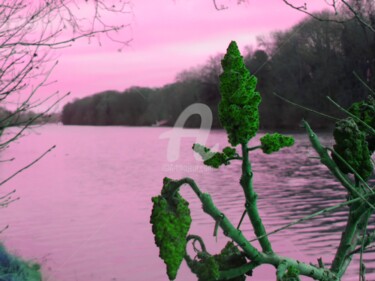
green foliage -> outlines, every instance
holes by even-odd
[[[375,99],[371,96],[369,96],[367,100],[354,103],[352,105],[349,109],[349,112],[356,116],[357,117],[371,127],[375,129]],[[357,120],[355,120],[359,129],[364,132],[365,132],[366,136],[366,141],[367,141],[370,154],[372,154],[375,150],[375,136],[371,133],[368,132],[368,128],[362,124],[362,123]]]
[[[227,270],[242,266],[242,265],[246,264],[246,259],[237,246],[235,246],[233,242],[228,242],[224,248],[219,255],[215,255],[215,257],[219,265],[221,271],[222,270]],[[231,279],[231,281],[235,281],[246,280],[245,276],[241,276],[236,278]]]
[[[193,263],[195,264],[191,267],[193,272],[197,275],[198,279],[198,281],[205,281],[218,280],[218,279],[220,275],[219,269],[219,265],[216,260],[214,256],[207,255],[209,256],[205,256],[198,261]]]
[[[152,198],[153,206],[151,218],[152,230],[155,237],[155,242],[160,250],[160,256],[164,261],[167,267],[167,273],[170,280],[174,280],[176,278],[177,272],[185,255],[186,247],[186,237],[190,227],[191,222],[190,211],[188,207],[188,202],[183,199],[177,192],[171,193],[171,187],[169,184],[169,179],[165,178],[162,193],[163,194]]]
[[[220,91],[222,98],[219,107],[219,118],[221,123],[226,130],[228,134],[229,143],[233,146],[246,143],[255,135],[259,127],[259,116],[258,107],[261,100],[259,93],[255,91],[257,81],[256,77],[251,75],[245,65],[242,57],[238,49],[236,42],[232,41],[229,46],[226,54],[222,62],[223,73],[220,76]]]
[[[206,253],[200,253],[197,255],[197,259],[191,262],[190,267],[194,273],[199,277],[198,281],[210,281],[219,280],[220,271],[223,271],[236,268],[246,264],[246,259],[244,256],[233,242],[228,242],[222,251],[217,255],[210,255]],[[245,274],[235,278],[229,279],[226,281],[242,281],[246,280]]]
[[[40,265],[24,261],[8,253],[4,246],[0,244],[0,280],[5,281],[41,281],[42,279],[40,271]]]
[[[210,166],[214,168],[219,168],[222,164],[226,165],[230,164],[230,163],[229,159],[233,157],[238,156],[235,149],[236,148],[226,147],[223,149],[222,153],[218,152],[213,152],[208,148],[199,144],[194,144],[192,148],[196,152],[201,156],[204,161],[204,165]]]
[[[364,132],[359,129],[355,121],[351,118],[347,118],[337,122],[333,133],[336,144],[333,147],[336,153],[338,153],[365,181],[369,178],[372,172],[373,167],[371,162],[371,158],[370,154],[366,140],[366,136]],[[348,173],[352,173],[346,164],[341,161],[335,154],[331,154],[333,159],[341,171],[346,174]]]
[[[289,266],[286,273],[283,277],[282,281],[300,281],[299,275],[299,271],[297,267],[293,266]]]
[[[240,182],[245,194],[246,208],[237,229],[228,221],[218,221],[226,216],[215,207],[209,194],[201,192],[193,180],[188,178],[176,182],[165,177],[161,195],[152,198],[154,204],[151,219],[156,244],[160,249],[160,257],[166,262],[169,279],[173,280],[184,257],[190,268],[197,276],[200,281],[228,280],[233,281],[246,281],[245,271],[251,276],[251,270],[263,263],[269,263],[268,257],[272,258],[272,264],[278,268],[277,279],[283,281],[300,281],[300,274],[312,277],[317,280],[333,280],[340,279],[340,268],[351,249],[351,237],[344,234],[340,242],[339,248],[330,270],[305,264],[299,267],[289,266],[290,262],[285,260],[273,251],[256,204],[257,195],[253,187],[251,165],[247,153],[260,147],[264,153],[269,154],[294,145],[294,138],[277,133],[267,134],[260,139],[261,145],[249,148],[247,143],[257,133],[259,126],[259,114],[258,109],[261,99],[259,93],[255,91],[257,80],[246,68],[236,43],[232,40],[222,61],[223,72],[220,76],[220,92],[222,97],[219,106],[219,118],[228,135],[228,140],[233,147],[226,147],[220,152],[213,152],[208,148],[199,144],[194,144],[192,149],[204,159],[204,164],[216,168],[222,165],[228,165],[230,160],[242,160],[242,174]],[[307,122],[304,122],[313,146],[320,156],[322,161],[344,185],[349,191],[352,187],[338,174],[337,165],[343,173],[353,173],[352,168],[365,180],[369,179],[373,168],[370,156],[372,131],[352,117],[337,121],[334,132],[335,145],[332,157],[336,165],[332,161]],[[191,236],[187,238],[201,243],[201,249],[193,261],[186,252],[186,238],[191,222],[188,204],[177,192],[182,184],[189,184],[202,203],[202,209],[216,221],[214,236],[219,227],[246,252],[246,256],[232,242],[228,242],[219,255],[213,255],[207,253],[202,239]],[[368,125],[374,127],[375,102],[371,101],[355,103],[349,110]],[[243,236],[239,228],[247,212],[262,250],[262,254]],[[307,68],[306,80],[321,81],[312,69]],[[242,147],[242,158],[238,155],[234,147],[240,143]],[[265,54],[257,52],[261,60],[267,60]],[[364,225],[363,218],[358,216],[358,222]],[[347,228],[352,227],[350,219]]]
[[[292,146],[294,143],[294,138],[292,137],[285,136],[278,133],[270,134],[267,133],[261,138],[260,139],[262,146],[261,148],[265,154],[270,154],[279,150],[282,148]]]

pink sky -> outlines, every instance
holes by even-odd
[[[284,30],[299,22],[305,15],[286,6],[282,0],[267,0],[261,1],[249,0],[246,4],[236,5],[236,1],[223,1],[229,6],[227,10],[216,11],[211,0],[137,0],[132,2],[132,14],[123,15],[115,20],[131,26],[119,34],[121,40],[133,39],[129,46],[118,52],[119,44],[103,39],[101,48],[95,41],[90,44],[84,39],[67,49],[60,50],[58,56],[59,64],[51,76],[51,81],[57,79],[57,83],[42,89],[39,94],[45,95],[59,89],[61,95],[69,91],[72,95],[61,102],[57,110],[61,109],[64,104],[76,98],[80,98],[107,90],[115,90],[122,91],[132,86],[158,87],[174,82],[175,75],[183,70],[205,63],[209,57],[219,53],[224,53],[230,41],[235,39],[242,51],[247,44],[256,47],[256,37],[260,35],[266,35],[275,30]],[[318,10],[325,6],[324,1],[307,1],[309,10]]]

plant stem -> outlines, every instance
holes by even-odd
[[[203,211],[211,216],[215,221],[219,221],[219,227],[224,230],[224,235],[232,239],[244,252],[247,258],[251,260],[251,262],[243,266],[226,271],[221,271],[220,273],[224,280],[229,277],[237,277],[254,268],[262,264],[268,264],[272,265],[276,268],[282,263],[286,263],[290,266],[294,266],[298,268],[300,275],[308,276],[316,280],[327,281],[338,281],[336,274],[325,268],[319,268],[313,265],[308,264],[289,258],[280,256],[273,253],[263,253],[258,251],[244,236],[240,230],[236,229],[226,217],[214,204],[210,195],[204,192],[203,194],[193,179],[189,178],[184,178],[180,180],[170,180],[164,184],[171,184],[170,192],[177,192],[180,187],[185,184],[188,184],[197,195],[201,202]],[[187,254],[184,258],[188,261],[191,260]]]
[[[257,204],[257,198],[258,196],[254,190],[253,186],[252,181],[253,174],[251,168],[251,164],[249,158],[249,153],[248,149],[247,144],[242,144],[242,174],[240,182],[245,194],[246,202],[245,206],[249,217],[254,229],[255,235],[259,238],[259,242],[261,246],[264,253],[271,254],[273,253],[272,247],[270,241],[266,235],[266,231],[258,211]]]
[[[340,279],[343,276],[352,259],[354,251],[358,243],[359,235],[366,227],[367,229],[368,220],[372,213],[372,211],[368,210],[360,215],[359,216],[357,210],[353,211],[351,208],[349,215],[346,227],[344,232],[343,232],[339,247],[337,251],[331,267],[331,271],[335,272]]]
[[[344,231],[342,234],[339,247],[338,248],[331,266],[331,271],[335,272],[340,278],[344,274],[343,269],[344,262],[349,258],[351,259],[352,255],[348,256],[348,255],[353,249],[357,245],[356,240],[356,236],[358,221],[354,216],[351,210],[349,214],[346,226]]]
[[[320,159],[321,159],[320,162],[326,166],[331,172],[340,182],[348,191],[350,194],[354,188],[355,188],[348,177],[340,171],[336,164],[331,158],[327,152],[327,151],[321,144],[318,138],[309,125],[304,119],[303,121],[304,127],[306,128],[310,141],[312,145],[315,150],[319,155]]]
[[[255,247],[250,244],[240,230],[236,229],[223,213],[219,211],[213,202],[211,196],[206,193],[202,193],[196,184],[195,181],[190,178],[184,178],[178,181],[173,181],[174,187],[176,189],[180,188],[180,186],[184,184],[188,184],[193,190],[196,194],[202,203],[202,207],[204,212],[210,215],[214,220],[218,222],[221,229],[223,229],[225,236],[229,237],[239,245],[244,251],[247,257],[254,262],[259,262],[263,254],[258,251]]]

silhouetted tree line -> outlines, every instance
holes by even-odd
[[[268,39],[262,38],[258,39],[260,48],[252,52],[250,47],[244,57],[246,65],[258,79],[258,89],[262,97],[260,111],[261,129],[272,129],[276,128],[297,129],[302,118],[306,119],[316,128],[324,129],[333,125],[334,121],[292,105],[275,96],[274,93],[303,106],[333,116],[342,117],[342,113],[325,97],[328,96],[344,107],[362,99],[367,95],[365,88],[353,74],[354,70],[370,87],[374,88],[375,40],[374,35],[355,20],[339,23],[328,21],[318,21],[311,18],[307,18],[287,31],[278,31],[271,34]],[[196,102],[204,103],[210,107],[213,113],[213,128],[220,128],[217,113],[217,107],[220,100],[218,77],[221,72],[221,54],[210,58],[204,66],[184,71],[177,75],[175,83],[159,88],[146,88],[134,87],[122,92],[109,91],[74,101],[65,106],[62,113],[63,124],[149,126],[161,120],[167,120],[166,125],[172,126],[182,111],[188,106]],[[197,115],[189,118],[185,127],[199,127],[201,118]],[[375,28],[375,11],[367,11],[366,16]],[[324,19],[330,19],[330,13],[324,12],[318,16]]]
[[[58,123],[61,118],[60,114],[56,113],[46,114],[37,113],[31,110],[27,111],[23,111],[17,110],[13,111],[9,110],[4,107],[0,107],[0,130],[7,127],[21,126],[25,126],[26,124],[31,125],[50,123]]]

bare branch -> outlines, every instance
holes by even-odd
[[[340,1],[353,13],[353,14],[356,19],[364,26],[373,32],[375,32],[375,30],[370,24],[366,22],[358,12],[354,10],[354,9],[347,1],[343,0]]]
[[[296,6],[291,3],[287,0],[283,0],[284,3],[290,7],[296,10],[304,13],[317,20],[322,21],[326,21],[339,23],[343,23],[349,21],[347,20],[341,20],[328,18],[324,18],[320,17],[313,13],[309,12],[307,8],[307,4],[305,2],[303,6]],[[334,4],[334,7],[336,7],[336,4]]]
[[[4,180],[0,182],[0,186],[1,186],[13,178],[17,175],[30,167],[36,163],[40,160],[47,154],[53,150],[53,149],[57,147],[54,145],[45,152],[40,156],[30,163],[24,167],[17,171],[13,174]]]

